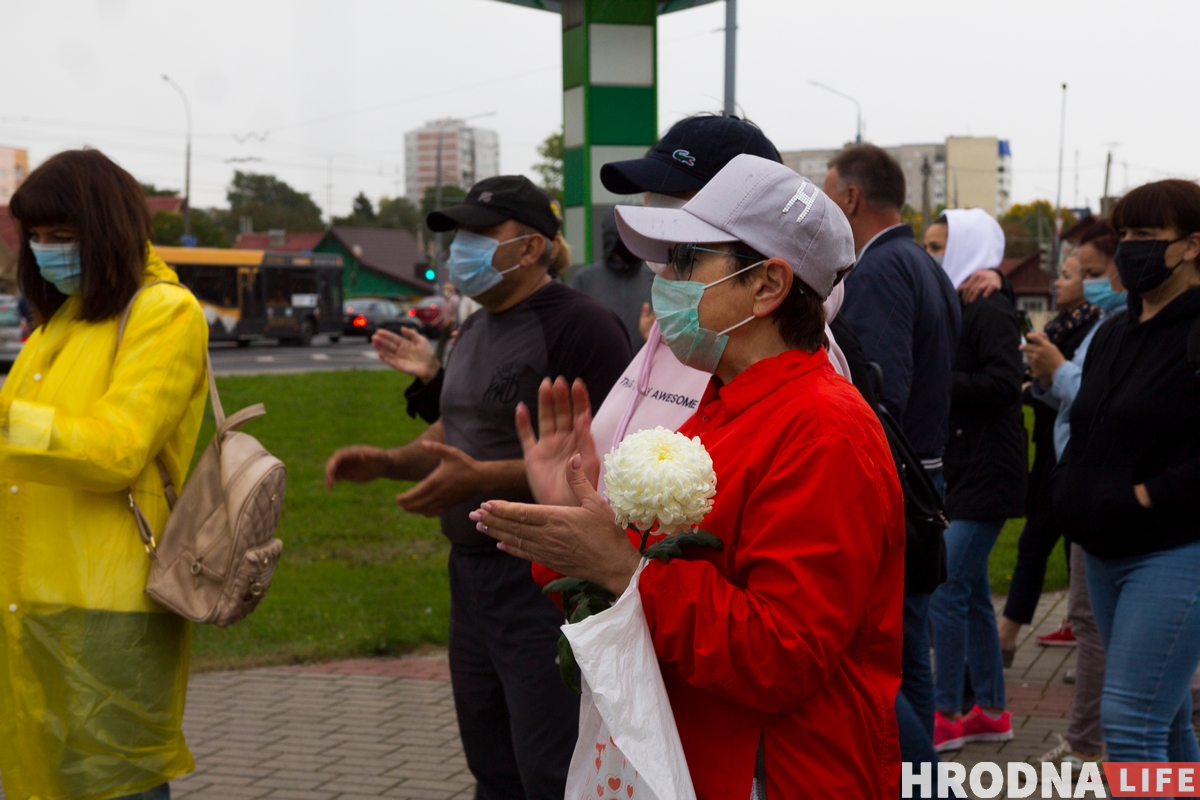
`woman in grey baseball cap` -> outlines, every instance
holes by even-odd
[[[748,796],[757,781],[770,796],[838,797],[891,798],[899,794],[899,751],[893,701],[900,682],[904,525],[903,498],[888,445],[878,419],[853,386],[834,372],[825,351],[822,302],[854,264],[849,222],[815,185],[780,164],[745,154],[734,159],[682,209],[619,207],[616,213],[623,241],[638,257],[670,265],[655,279],[654,308],[669,344],[683,362],[715,374],[696,412],[678,431],[703,442],[718,477],[713,509],[700,526],[721,539],[724,548],[693,553],[695,560],[650,561],[629,589],[640,559],[633,536],[615,525],[613,512],[588,481],[578,455],[566,472],[579,508],[489,501],[471,516],[505,551],[620,593],[639,592],[698,800]]]

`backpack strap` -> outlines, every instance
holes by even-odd
[[[151,526],[134,499],[131,488],[127,491],[128,501],[136,522],[139,535],[148,554],[153,559],[157,547]],[[191,293],[189,288],[175,281],[163,280],[155,280],[141,286],[130,299],[119,319],[116,341],[116,348],[118,352],[135,301],[145,289],[158,284],[174,285]],[[205,360],[210,398],[215,418],[219,427],[227,424],[215,382],[210,355],[206,347]],[[161,458],[156,456],[155,463],[158,470],[168,508],[172,511],[178,498],[178,493]],[[254,417],[248,417],[239,421],[238,425]],[[265,409],[258,414],[253,416],[265,415]]]

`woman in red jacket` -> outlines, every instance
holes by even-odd
[[[744,154],[732,160],[683,210],[618,207],[622,239],[639,258],[671,264],[654,286],[655,311],[668,342],[682,361],[715,374],[697,412],[679,431],[700,438],[712,458],[718,481],[714,507],[701,526],[724,542],[722,552],[704,550],[697,560],[649,563],[640,575],[638,590],[699,800],[748,797],[756,777],[771,797],[890,798],[899,794],[899,754],[893,704],[900,679],[904,530],[903,501],[891,454],[877,419],[853,386],[833,372],[825,353],[821,302],[854,264],[852,237],[845,217],[814,185],[781,165]],[[567,473],[583,506],[573,508],[490,502],[473,515],[482,530],[500,540],[499,548],[622,594],[639,564],[639,552],[586,478],[578,455]]]

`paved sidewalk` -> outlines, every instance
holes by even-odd
[[[171,785],[175,800],[237,800],[257,798],[276,800],[367,800],[373,798],[444,800],[474,797],[474,782],[465,762],[457,730],[446,657],[373,659],[309,666],[198,674],[191,678],[185,727],[199,769]],[[1016,739],[1002,744],[975,744],[945,756],[969,766],[979,761],[1017,761],[1041,754],[1056,743],[1053,733],[1065,731],[1073,688],[1061,682],[1062,671],[1074,665],[1074,648],[1042,648],[1033,637],[1056,628],[1065,612],[1065,593],[1044,594],[1033,625],[1023,631],[1013,668],[1005,671]]]
[[[288,798],[292,800],[354,800],[379,797],[436,800],[473,797],[474,783],[464,759],[456,725],[447,661],[443,658],[365,660],[303,667],[202,674],[192,677],[184,728],[198,765],[197,772],[173,783],[173,798]]]

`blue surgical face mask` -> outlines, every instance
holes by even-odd
[[[78,242],[47,244],[30,242],[30,246],[42,277],[65,295],[79,294],[81,287],[81,262]]]
[[[763,263],[758,262],[709,284],[680,280],[670,280],[656,274],[652,287],[652,303],[661,333],[677,359],[686,366],[708,373],[714,373],[729,339],[727,333],[755,319],[753,315],[719,333],[699,326],[698,307],[705,290]]]
[[[1110,278],[1099,277],[1083,279],[1083,291],[1085,298],[1089,303],[1100,307],[1107,311],[1111,311],[1127,302],[1127,292],[1115,292],[1112,288]]]
[[[492,262],[496,250],[500,245],[541,234],[528,234],[503,241],[499,241],[471,231],[459,230],[451,244],[447,264],[450,280],[461,294],[474,298],[481,295],[501,282],[505,274],[520,268],[520,263],[503,270],[497,270]]]

